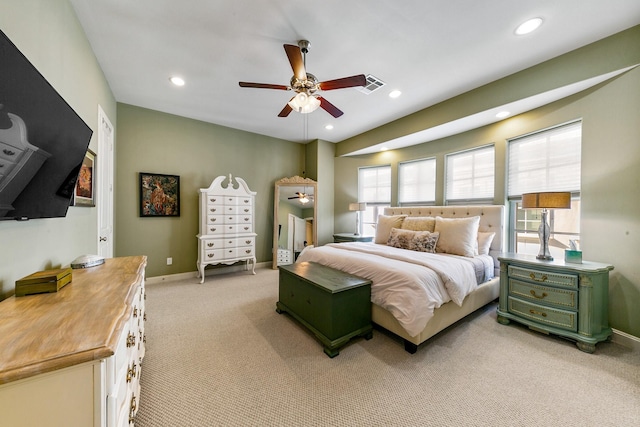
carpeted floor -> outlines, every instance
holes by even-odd
[[[640,425],[640,354],[614,343],[600,343],[594,354],[582,353],[572,342],[534,332],[516,324],[506,326],[496,323],[495,304],[491,304],[424,343],[414,355],[405,353],[401,340],[385,331],[376,328],[372,340],[356,339],[345,346],[337,357],[328,359],[317,340],[289,316],[274,312],[278,294],[278,271],[258,267],[255,276],[243,272],[210,277],[202,285],[195,279],[147,285],[146,322],[147,351],[142,367],[140,407],[136,427],[273,426],[634,426]]]

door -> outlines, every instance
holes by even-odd
[[[98,154],[97,159],[98,179],[97,183],[98,187],[97,195],[98,211],[98,255],[108,258],[113,257],[113,195],[114,153],[113,149],[114,141],[114,128],[102,108],[98,105]]]

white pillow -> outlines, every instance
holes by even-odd
[[[436,251],[451,254],[459,255],[469,257],[473,257],[478,254],[478,243],[477,239],[480,217],[478,216],[463,218],[444,218],[437,216],[434,231],[439,233],[439,237],[436,247]]]
[[[491,244],[495,236],[495,232],[478,232],[478,238],[477,236],[478,246],[478,255],[488,255],[489,253]]]
[[[389,238],[390,233],[392,228],[401,228],[402,223],[406,215],[399,215],[391,216],[379,215],[376,227],[375,243],[386,244]]]
[[[402,229],[417,231],[426,231],[433,232],[435,227],[435,217],[409,217],[411,216],[405,218],[402,224]]]

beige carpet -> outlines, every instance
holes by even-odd
[[[515,324],[504,326],[495,321],[496,304],[491,304],[423,344],[414,355],[406,353],[400,340],[386,332],[376,329],[372,340],[355,339],[333,359],[327,357],[316,339],[286,314],[276,314],[278,271],[259,268],[255,276],[243,272],[210,277],[202,285],[195,279],[147,285],[147,350],[142,369],[140,407],[136,422],[137,427],[222,426],[499,426],[640,426],[640,355],[615,343],[600,343],[593,355],[581,352],[569,341],[536,333]]]

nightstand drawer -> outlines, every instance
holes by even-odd
[[[578,289],[578,275],[551,272],[510,265],[508,268],[508,277],[513,278],[520,279],[528,282],[556,286],[572,288]]]
[[[525,318],[550,326],[575,332],[577,329],[577,314],[576,312],[553,308],[529,302],[512,297],[508,297],[508,308],[509,312],[519,316]]]
[[[509,295],[511,295],[543,305],[551,305],[566,309],[578,311],[578,291],[570,289],[558,288],[541,284],[524,282],[519,280],[509,279]]]

